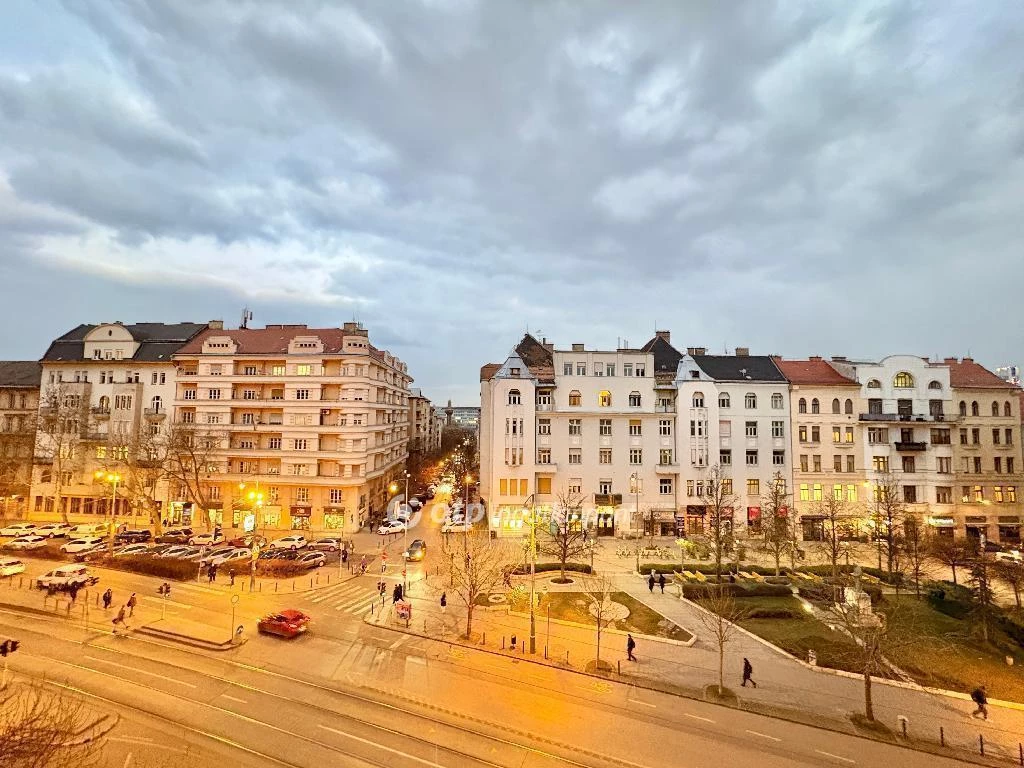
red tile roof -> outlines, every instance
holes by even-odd
[[[800,385],[858,386],[857,382],[844,376],[822,358],[812,358],[805,360],[787,360],[780,358],[773,358],[776,364],[782,373],[790,383]]]
[[[315,336],[323,342],[326,353],[337,354],[341,352],[343,339],[348,334],[341,328],[310,329],[303,325],[272,325],[265,328],[253,329],[209,329],[196,336],[177,351],[179,355],[201,354],[204,342],[211,337],[221,338],[228,337],[234,341],[238,348],[237,354],[253,354],[258,355],[287,354],[289,344],[296,336]],[[370,345],[369,351],[372,355],[380,352]]]
[[[480,372],[480,380],[485,381],[491,379],[496,372],[501,369],[502,365],[503,364],[493,363],[482,365]]]
[[[959,360],[955,358],[946,358],[943,364],[949,367],[951,386],[955,388],[969,388],[1014,389],[1015,387],[974,361],[970,357]]]

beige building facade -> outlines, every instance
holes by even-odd
[[[40,391],[41,365],[36,361],[0,361],[0,517],[22,517],[27,510],[32,476],[32,459],[35,440],[35,425]]]

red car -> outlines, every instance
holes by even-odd
[[[302,634],[307,630],[310,617],[297,610],[288,609],[275,614],[266,615],[258,622],[258,631],[262,633],[273,634],[289,638]]]

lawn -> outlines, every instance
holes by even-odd
[[[629,613],[625,619],[610,622],[607,627],[622,631],[668,638],[688,643],[692,636],[688,631],[680,627],[652,609],[624,593],[616,592],[610,595],[610,599],[628,609]],[[550,618],[592,626],[596,626],[596,621],[589,611],[591,600],[586,594],[575,592],[552,592],[541,597],[539,608],[540,615],[546,616],[550,607]],[[511,594],[509,604],[512,610],[519,612],[529,611],[529,594]]]

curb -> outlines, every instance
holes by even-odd
[[[691,635],[691,639],[687,641],[681,641],[663,637],[638,633],[634,633],[636,637],[654,642],[683,647],[691,647],[696,643],[697,637],[695,633],[664,616],[676,626]],[[595,631],[596,627],[566,620],[544,618],[544,620],[559,625],[591,631]],[[602,635],[609,634],[624,637],[633,633],[608,627],[602,630]],[[529,618],[530,614],[509,610],[507,615],[523,618]]]
[[[192,647],[219,652],[226,651],[239,647],[247,641],[244,637],[238,642],[234,642],[230,639],[219,643],[198,638],[182,633],[153,627],[149,625],[144,625],[133,629],[132,633],[165,640]]]

